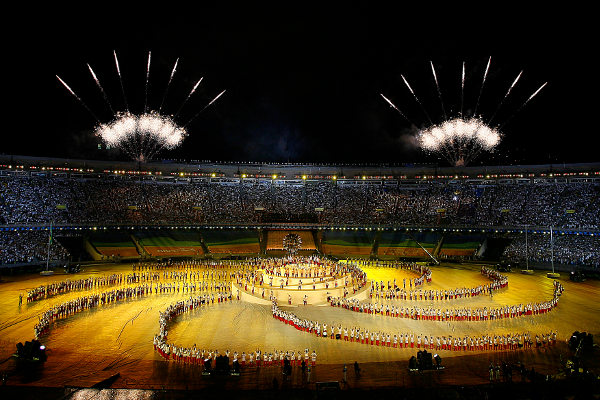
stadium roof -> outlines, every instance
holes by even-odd
[[[508,178],[550,176],[583,176],[600,177],[600,162],[592,163],[523,165],[451,167],[444,166],[409,164],[365,164],[361,165],[337,164],[264,163],[208,162],[179,162],[168,160],[139,164],[134,162],[89,160],[8,155],[0,155],[0,169],[17,169],[25,171],[44,170],[89,173],[109,173],[190,176],[284,179],[347,179],[450,178]]]

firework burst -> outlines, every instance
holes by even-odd
[[[140,114],[135,114],[130,111],[125,92],[121,71],[116,52],[113,52],[117,72],[126,110],[115,112],[109,99],[97,76],[88,63],[88,68],[95,82],[112,113],[112,119],[108,122],[101,122],[82,99],[57,75],[57,78],[64,87],[93,115],[97,122],[95,133],[108,147],[120,148],[133,159],[140,162],[148,162],[163,149],[169,150],[179,147],[188,134],[186,127],[200,114],[224,94],[225,90],[220,93],[203,108],[184,124],[179,124],[175,120],[184,106],[197,89],[202,79],[201,77],[180,106],[174,116],[162,114],[163,105],[168,93],[169,88],[176,72],[179,59],[176,60],[163,95],[158,111],[148,111],[148,84],[150,76],[151,52],[148,53],[144,102],[144,111]]]
[[[447,120],[440,124],[432,126],[419,132],[417,137],[420,147],[427,151],[440,153],[451,163],[456,166],[462,166],[466,165],[482,151],[489,151],[498,145],[501,139],[501,135],[499,131],[486,125],[482,120],[475,118],[466,119],[460,118]]]
[[[442,95],[437,75],[433,63],[430,62],[434,81],[438,96],[441,103],[443,115],[443,121],[437,125],[432,122],[423,105],[403,75],[401,77],[413,97],[425,114],[430,125],[420,129],[416,136],[417,142],[420,148],[429,153],[439,154],[454,166],[464,166],[471,162],[483,151],[493,151],[498,145],[502,139],[501,128],[517,113],[521,110],[545,87],[547,83],[542,84],[502,125],[492,126],[492,121],[521,77],[523,70],[518,74],[499,103],[491,117],[487,122],[477,114],[477,110],[490,67],[491,61],[491,56],[487,63],[480,86],[475,109],[470,117],[463,115],[463,110],[465,79],[465,62],[462,63],[461,86],[459,115],[455,117],[448,116],[442,99]],[[385,101],[410,123],[414,125],[394,103],[382,94],[381,95]]]

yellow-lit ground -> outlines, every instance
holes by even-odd
[[[8,383],[48,386],[90,385],[117,372],[122,373],[116,387],[183,387],[199,385],[200,370],[196,367],[164,361],[153,349],[152,340],[158,329],[158,313],[172,303],[190,297],[188,293],[154,294],[85,311],[54,323],[41,340],[48,348],[48,360],[42,369],[33,369],[25,374],[15,372],[15,364],[10,360],[0,364],[0,370],[13,374]],[[201,308],[177,317],[169,328],[169,342],[184,346],[196,345],[202,349],[241,351],[302,351],[306,348],[317,351],[319,365],[313,379],[339,379],[341,364],[357,362],[368,367],[363,382],[376,382],[398,379],[398,372],[388,372],[389,365],[404,370],[408,359],[417,350],[383,348],[321,338],[299,331],[272,318],[270,306],[235,301]],[[565,288],[557,309],[545,315],[484,322],[441,322],[400,319],[358,313],[326,305],[289,308],[300,317],[343,326],[359,326],[370,330],[451,336],[525,332],[542,333],[556,330],[562,343],[575,330],[590,332],[596,335],[600,333],[600,281],[572,283],[563,275],[561,282]],[[57,275],[46,277],[35,275],[13,277],[5,276],[0,286],[0,357],[4,361],[13,353],[17,342],[32,339],[39,315],[51,306],[90,293],[78,291],[27,304],[18,305],[18,297],[28,289],[60,280],[133,272],[130,264],[89,266],[77,275]],[[436,307],[497,307],[501,305],[542,301],[552,297],[552,281],[540,272],[531,276],[508,272],[509,287],[495,293],[493,297],[481,296],[444,302],[410,301],[391,301],[397,304],[432,305]],[[476,378],[485,380],[488,360],[523,360],[542,369],[551,365],[567,350],[563,343],[553,349],[527,350],[498,353],[440,351],[445,365],[456,365],[456,371],[473,369]],[[479,272],[479,266],[446,265],[433,268],[433,282],[423,285],[423,289],[449,289],[490,283]],[[402,287],[402,279],[417,277],[414,273],[402,270],[363,267],[370,280],[396,281]],[[263,368],[263,372],[250,369],[238,384],[247,387],[269,380],[274,372]],[[447,367],[444,379],[452,379],[451,370]],[[114,287],[103,287],[96,291],[107,291]]]

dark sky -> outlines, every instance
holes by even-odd
[[[129,105],[135,112],[143,109],[145,72],[148,50],[152,51],[149,103],[155,110],[160,104],[175,58],[180,57],[179,66],[162,109],[174,113],[198,78],[204,77],[201,87],[177,118],[183,124],[224,88],[228,92],[188,126],[190,135],[179,149],[161,154],[162,158],[214,160],[328,162],[437,162],[436,157],[429,156],[412,147],[410,138],[416,129],[383,101],[378,93],[385,93],[418,127],[425,126],[428,120],[403,83],[399,74],[404,74],[434,121],[441,122],[442,112],[428,60],[434,60],[446,110],[455,114],[460,106],[460,78],[462,61],[466,60],[467,74],[464,103],[465,112],[474,109],[488,55],[493,59],[478,111],[489,118],[520,70],[525,69],[522,78],[496,116],[495,122],[504,123],[543,82],[549,82],[545,89],[503,127],[504,140],[495,153],[476,162],[494,164],[598,161],[595,124],[596,93],[597,73],[590,60],[595,48],[591,24],[586,24],[584,11],[578,17],[582,23],[573,23],[573,15],[526,14],[522,16],[487,14],[485,18],[433,18],[420,14],[394,14],[387,10],[354,10],[348,13],[289,12],[277,17],[205,12],[174,17],[163,15],[146,17],[52,18],[29,28],[30,36],[16,36],[6,51],[17,67],[8,86],[17,90],[14,97],[22,122],[14,139],[8,138],[0,150],[4,153],[101,159],[120,157],[116,153],[97,149],[98,140],[91,134],[95,121],[55,78],[56,74],[63,78],[104,122],[109,120],[111,115],[87,69],[86,62],[94,68],[115,108],[124,108],[111,50],[117,50]]]

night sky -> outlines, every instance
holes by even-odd
[[[182,17],[155,16],[135,19],[129,17],[54,19],[30,26],[28,37],[15,35],[5,52],[15,64],[8,83],[21,122],[15,135],[6,137],[0,153],[97,159],[124,158],[115,151],[98,150],[92,131],[96,120],[56,81],[55,74],[64,79],[104,123],[112,117],[85,64],[92,65],[115,108],[123,110],[124,104],[111,50],[117,50],[130,109],[143,110],[145,73],[148,49],[152,51],[149,104],[154,110],[159,106],[176,57],[180,63],[162,110],[174,113],[199,78],[205,77],[200,87],[177,119],[183,124],[224,88],[227,93],[188,126],[190,134],[180,149],[161,153],[160,158],[225,161],[438,163],[446,163],[415,148],[411,139],[417,128],[427,125],[427,118],[401,80],[400,73],[405,75],[434,122],[441,122],[443,115],[428,61],[434,61],[446,111],[455,116],[460,106],[460,79],[462,60],[466,61],[467,71],[464,105],[466,114],[474,108],[488,56],[493,58],[478,110],[488,119],[521,69],[523,76],[495,118],[496,123],[504,123],[543,82],[549,82],[537,97],[503,127],[504,139],[494,154],[479,158],[474,164],[524,164],[598,161],[595,124],[596,108],[597,71],[589,59],[596,46],[591,23],[559,23],[563,16],[534,14],[515,18],[508,15],[495,21],[484,19],[430,19],[421,14],[409,15],[358,9],[351,13],[288,13],[276,18],[206,12]],[[411,125],[384,102],[379,93],[388,96],[418,127]]]

